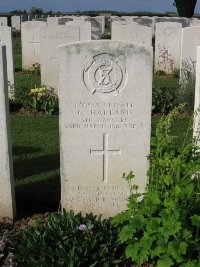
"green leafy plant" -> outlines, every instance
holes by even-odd
[[[178,69],[174,69],[172,73],[172,77],[174,78],[178,78],[179,80],[180,74],[180,70]]]
[[[154,114],[159,113],[166,114],[168,113],[179,104],[179,98],[178,100],[177,95],[178,85],[177,87],[174,83],[174,86],[168,85],[169,86],[160,84],[158,82],[154,81],[152,93],[152,110]]]
[[[171,134],[171,128],[174,116],[181,111],[177,107],[167,116],[162,118],[157,126],[156,133],[152,140],[152,150],[149,158],[150,162],[150,167],[148,173],[149,181],[145,192],[142,196],[138,191],[138,187],[133,184],[134,176],[132,172],[122,177],[129,183],[131,193],[128,202],[128,209],[115,217],[112,221],[114,225],[122,227],[119,236],[120,242],[126,246],[124,253],[125,257],[140,265],[148,262],[154,266],[161,267],[179,266],[180,267],[195,267],[199,266],[200,258],[200,237],[199,233],[200,211],[200,181],[199,177],[200,163],[200,156],[199,149],[196,144],[196,138],[190,141],[189,134],[191,128],[191,124],[185,136],[182,147],[175,152],[173,145],[174,138]]]
[[[98,217],[87,213],[85,217],[80,213],[75,215],[73,211],[68,212],[64,211],[63,213],[52,213],[48,219],[46,220],[39,221],[36,226],[29,226],[21,231],[21,243],[15,252],[16,258],[20,265],[21,266],[31,267],[38,266],[42,267],[51,266],[60,266],[77,267],[82,266],[93,267],[91,266],[107,267],[116,266],[113,262],[118,255],[121,247],[117,238],[119,230],[110,223],[110,220],[102,220],[100,216]]]
[[[24,102],[25,105],[34,109],[38,111],[39,112],[41,111],[46,113],[46,114],[50,115],[54,114],[58,112],[58,99],[57,95],[52,91],[54,90],[50,90],[43,86],[43,87],[31,89],[28,96]]]
[[[102,34],[101,39],[111,39],[111,35],[110,31],[106,31]]]

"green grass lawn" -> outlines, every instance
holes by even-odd
[[[59,205],[60,195],[59,158],[58,116],[17,116],[13,115],[11,118],[13,150],[14,170],[16,185],[16,194],[18,214],[57,210]]]
[[[19,38],[13,38],[13,49],[14,59],[15,71],[21,71],[22,67],[22,58],[21,43],[21,38],[17,37]]]

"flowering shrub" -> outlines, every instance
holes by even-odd
[[[14,255],[13,250],[14,252],[14,247],[16,247],[18,242],[18,237],[17,232],[15,232],[10,224],[0,223],[0,266],[5,266],[11,267],[15,266],[14,259]]]
[[[174,138],[170,133],[173,118],[180,109],[176,108],[167,116],[162,118],[157,126],[155,137],[152,138],[152,148],[150,156],[150,167],[148,173],[149,183],[143,197],[138,192],[138,186],[131,183],[134,178],[133,172],[123,176],[129,184],[131,193],[129,198],[127,211],[117,215],[113,220],[114,225],[122,228],[119,235],[120,242],[126,246],[124,253],[124,257],[139,265],[147,263],[159,267],[170,267],[174,266],[185,267],[195,267],[199,266],[200,260],[200,193],[200,156],[199,149],[196,144],[196,139],[192,140],[190,139],[187,131],[182,147],[175,152],[173,145]]]
[[[0,259],[4,257],[4,250],[6,245],[4,240],[2,238],[0,241]]]
[[[54,90],[50,90],[43,86],[42,87],[31,89],[29,93],[28,97],[25,103],[25,105],[34,109],[38,111],[39,112],[44,112],[49,115],[54,114],[58,112],[58,99],[57,95],[52,91]]]

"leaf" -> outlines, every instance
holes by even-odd
[[[135,243],[134,245],[130,244],[128,246],[125,251],[125,254],[127,258],[131,258],[132,260],[138,264],[140,264],[140,265],[146,262],[147,260],[148,262],[148,257],[149,253],[145,248],[141,248],[139,243]]]
[[[190,218],[192,222],[192,226],[193,225],[197,227],[200,227],[200,216],[196,215],[195,215],[191,217]]]
[[[166,256],[165,255],[162,259],[158,260],[156,267],[169,267],[173,266],[173,262],[170,257]]]
[[[179,186],[177,184],[175,187],[175,195],[176,197],[180,194],[181,190]]]
[[[127,216],[126,212],[122,212],[116,215],[116,216],[112,218],[111,223],[116,226],[122,224],[127,220]]]
[[[160,256],[161,253],[162,255],[165,251],[165,249],[161,246],[157,245],[154,250],[151,251],[151,257],[155,258],[154,257],[156,256]]]
[[[121,243],[122,243],[128,240],[133,238],[133,234],[135,233],[135,229],[131,226],[129,225],[125,225],[127,226],[123,227],[119,235],[119,236]]]
[[[162,177],[164,184],[168,185],[172,182],[172,178],[171,175],[166,175]]]
[[[134,260],[135,256],[136,255],[137,255],[139,248],[138,247],[131,244],[129,244],[126,249],[125,252],[126,258],[130,258]]]
[[[133,174],[133,171],[130,171],[128,175],[124,177],[127,181],[132,179],[136,176]]]

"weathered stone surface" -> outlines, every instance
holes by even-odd
[[[6,47],[0,45],[0,129],[1,127],[0,135],[0,222],[5,217],[13,220],[15,213],[15,195],[14,186],[13,169],[12,154],[11,141],[10,130],[9,113],[8,90],[7,86],[6,53]]]
[[[12,37],[12,32],[11,27],[6,26],[2,26],[1,28],[0,26],[0,45],[5,45],[6,47],[7,68],[7,72],[9,87],[9,96],[11,99],[14,93],[14,71],[13,58],[13,54]]]
[[[186,70],[194,74],[195,72],[197,56],[197,46],[200,46],[200,28],[199,26],[195,26],[193,27],[187,27],[182,29],[181,48],[180,70],[181,81],[184,81],[185,77],[186,78],[184,73],[185,73]]]
[[[70,26],[79,27],[80,29],[80,41],[90,40],[92,39],[91,22],[87,21],[83,21],[75,20],[74,21],[70,21],[65,24],[66,26]]]
[[[48,17],[47,19],[47,23],[49,27],[52,26],[65,25],[65,23],[69,21],[73,21],[73,19],[68,17]]]
[[[12,29],[15,31],[20,31],[21,29],[21,17],[19,16],[13,16],[11,17],[11,21]]]
[[[172,73],[175,69],[180,69],[180,61],[181,43],[181,39],[182,27],[181,23],[171,22],[158,22],[160,23],[156,23],[155,44],[155,71],[162,70],[166,73],[168,74]]]
[[[0,26],[8,26],[8,22],[7,17],[0,17]]]
[[[149,46],[151,46],[152,42],[152,29],[149,27],[139,25],[134,22],[121,22],[117,21],[119,22],[112,22],[112,33],[111,31],[112,40],[128,42],[135,44]]]
[[[122,178],[122,174],[133,170],[136,177],[134,182],[140,186],[140,192],[144,192],[147,180],[146,174],[148,167],[147,157],[150,151],[151,113],[152,85],[152,47],[138,46],[122,42],[110,41],[89,41],[60,46],[58,50],[59,60],[60,137],[61,157],[61,198],[62,208],[72,209],[76,212],[93,212],[97,214],[101,214],[105,217],[113,216],[126,208],[126,201],[130,191],[127,184]]]
[[[195,91],[195,92],[194,113],[195,111],[196,115],[194,119],[193,130],[193,137],[194,135],[197,139],[197,144],[200,148],[200,46],[198,46],[197,49],[197,56],[196,73]]]
[[[87,20],[91,22],[92,32],[92,40],[97,40],[101,39],[101,37],[105,30],[105,17],[103,16],[98,16],[96,17],[91,17],[87,19]]]

